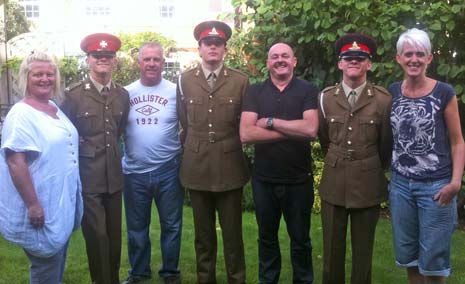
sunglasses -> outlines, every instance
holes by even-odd
[[[363,56],[343,56],[340,58],[347,62],[354,61],[354,60],[358,62],[362,62],[368,59],[367,57]]]
[[[111,59],[115,58],[115,55],[111,54],[95,54],[91,53],[90,56],[98,60],[106,58],[104,59]]]
[[[217,38],[206,38],[201,41],[207,46],[214,45],[217,47],[219,47],[225,44],[225,41],[223,39]]]

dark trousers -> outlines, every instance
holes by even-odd
[[[290,240],[290,246],[291,260],[293,271],[293,283],[313,283],[314,277],[313,272],[311,239],[310,238],[311,212],[314,200],[313,182],[310,178],[306,183],[294,184],[278,184],[265,182],[261,181],[254,177],[252,181],[256,218],[258,224],[259,236],[259,280],[261,284],[278,283],[281,269],[281,258],[278,234],[281,216],[283,215],[286,222],[287,230]]]
[[[223,192],[214,192],[195,190],[189,190],[194,216],[195,238],[195,252],[197,259],[197,279],[198,283],[216,283],[216,256],[217,250],[216,227],[216,212],[217,210],[223,237],[224,257],[229,284],[240,284],[245,283],[245,269],[244,246],[242,238],[242,188]]]
[[[121,253],[121,223],[122,201],[122,191],[113,194],[103,193],[83,193],[84,209],[84,213],[82,221],[82,230],[86,244],[86,248],[91,279],[96,284],[119,284],[119,273]]]
[[[350,218],[352,253],[352,263],[351,284],[371,284],[372,259],[376,225],[379,219],[380,207],[376,206],[367,208],[352,209],[334,205],[321,200],[321,214],[323,230],[324,254],[323,280],[323,284],[345,284],[345,268],[346,238],[348,223]]]

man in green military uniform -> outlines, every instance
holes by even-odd
[[[217,249],[216,226],[216,210],[218,213],[223,236],[225,261],[227,270],[228,283],[245,283],[245,265],[242,232],[242,212],[241,205],[243,185],[248,181],[249,175],[239,136],[239,122],[242,98],[249,85],[248,78],[242,73],[224,66],[223,59],[226,52],[226,41],[231,37],[231,29],[227,24],[217,21],[207,21],[195,26],[194,35],[199,44],[199,51],[202,61],[199,66],[182,74],[179,79],[177,87],[177,110],[183,131],[182,136],[184,149],[180,173],[181,184],[189,190],[193,210],[195,231],[195,246],[197,262],[197,275],[198,283],[216,283],[215,269]]]
[[[387,197],[387,189],[384,169],[388,167],[392,148],[392,138],[390,122],[391,97],[385,89],[367,82],[366,72],[372,67],[371,58],[377,48],[375,41],[371,37],[361,34],[348,34],[338,39],[335,45],[339,57],[338,66],[344,75],[341,84],[326,88],[320,96],[319,109],[320,122],[319,137],[325,157],[325,163],[320,188],[321,204],[321,215],[323,228],[324,250],[323,284],[345,284],[345,270],[346,234],[349,219],[350,217],[352,251],[352,284],[371,284],[372,253],[376,226],[379,217],[380,205]]]
[[[129,107],[129,97],[127,91],[111,80],[112,71],[116,64],[116,52],[121,45],[120,39],[110,34],[98,33],[85,37],[81,42],[81,48],[87,55],[86,61],[89,67],[89,78],[73,86],[67,90],[61,107],[78,130],[80,139],[79,152],[80,174],[83,186],[84,214],[82,222],[82,229],[86,244],[89,268],[92,281],[96,284],[119,284],[119,273],[121,249],[121,218],[123,179],[119,139],[125,128]]]

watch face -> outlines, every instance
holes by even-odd
[[[270,129],[273,127],[273,120],[272,118],[268,118],[266,121],[266,126],[269,130]]]

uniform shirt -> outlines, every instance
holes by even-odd
[[[172,159],[180,153],[181,147],[178,134],[179,130],[178,118],[176,112],[176,85],[164,79],[160,83],[154,86],[145,86],[138,80],[125,87],[129,93],[130,99],[130,107],[127,125],[124,138],[125,144],[125,150],[123,160],[123,171],[125,174],[149,172],[157,169],[162,165]]]
[[[29,253],[41,257],[48,257],[54,255],[67,243],[73,229],[79,226],[83,211],[79,173],[78,152],[78,135],[76,129],[60,109],[57,113],[58,119],[53,118],[43,112],[39,111],[27,104],[20,102],[12,107],[7,116],[2,131],[2,143],[0,154],[0,230],[5,239],[17,244],[26,249]],[[37,197],[44,211],[45,220],[44,227],[40,229],[33,228],[29,221],[27,207],[12,181],[6,160],[5,150],[8,149],[17,152],[27,152],[29,170]]]
[[[394,139],[394,145],[392,159],[392,169],[406,177],[416,179],[423,180],[440,179],[450,177],[452,172],[452,163],[449,137],[444,118],[444,111],[447,105],[455,95],[454,89],[449,85],[438,81],[431,93],[419,98],[409,98],[402,95],[401,90],[401,82],[395,82],[388,88],[393,98],[393,103],[391,115],[391,122]]]
[[[270,79],[258,84],[253,85],[249,90],[244,100],[243,111],[254,112],[258,114],[258,119],[270,117],[288,120],[295,120],[303,118],[303,112],[313,109],[317,109],[318,88],[306,81],[294,77],[289,84],[282,92],[274,85]],[[276,142],[264,143],[255,144],[254,175],[259,179],[270,182],[285,183],[297,183],[305,181],[312,174],[311,163],[311,149],[309,140],[285,140]]]

